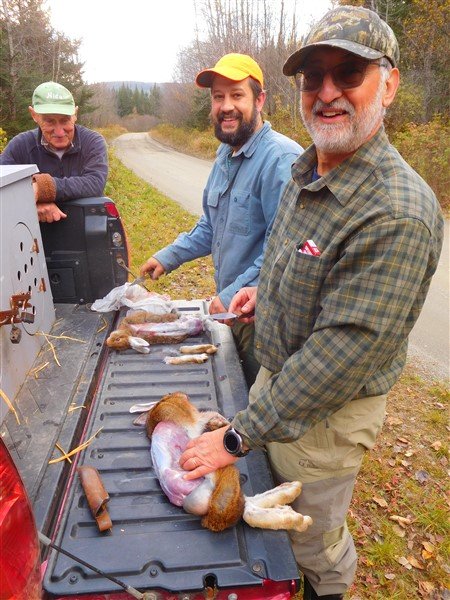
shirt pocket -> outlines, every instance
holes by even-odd
[[[230,198],[228,221],[227,229],[232,233],[244,236],[248,236],[250,232],[250,214],[251,196],[249,192],[242,192],[232,191]]]
[[[286,330],[289,340],[289,345],[296,347],[310,335],[320,311],[321,295],[321,290],[330,268],[329,261],[322,256],[318,257],[301,253],[295,249],[291,254],[280,279],[279,292],[280,301],[283,305],[286,318]]]
[[[212,208],[217,208],[219,200],[219,195],[220,195],[218,191],[209,191],[207,197],[207,205]]]

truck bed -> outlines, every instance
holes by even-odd
[[[161,490],[152,468],[149,441],[143,428],[134,426],[130,406],[139,402],[152,402],[171,392],[183,390],[197,407],[218,410],[228,418],[247,404],[248,393],[231,334],[226,325],[214,324],[212,330],[182,343],[213,343],[220,348],[205,364],[165,365],[163,357],[177,352],[176,344],[154,345],[146,356],[130,350],[119,353],[107,349],[103,344],[113,317],[109,314],[106,331],[99,331],[102,317],[85,310],[83,326],[90,330],[91,338],[82,352],[77,342],[66,344],[76,356],[69,361],[62,352],[56,380],[44,389],[53,403],[53,437],[49,433],[41,453],[46,458],[59,456],[60,452],[54,448],[55,436],[66,450],[101,430],[88,448],[73,458],[71,466],[65,461],[48,466],[36,475],[24,455],[18,462],[33,500],[39,525],[61,547],[110,575],[141,591],[164,590],[173,593],[201,591],[208,588],[262,587],[265,580],[299,583],[298,571],[286,533],[251,528],[242,522],[222,533],[214,533],[201,527],[200,520],[170,503]],[[116,584],[60,553],[51,550],[44,579],[44,587],[49,597],[121,592]],[[112,532],[100,533],[87,505],[75,468],[82,463],[96,467],[110,496],[108,508],[113,524]],[[244,494],[253,495],[273,486],[265,453],[255,450],[238,462]],[[179,312],[205,314],[204,302],[178,302]],[[72,393],[61,390],[65,385],[63,372],[72,380]],[[69,404],[87,407],[67,413]],[[64,398],[63,406],[56,406],[56,397]],[[40,397],[39,391],[33,390],[33,398]],[[58,326],[64,330],[64,316]]]

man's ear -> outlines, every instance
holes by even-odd
[[[400,82],[400,76],[398,68],[394,68],[391,69],[389,77],[386,81],[385,86],[382,102],[384,108],[388,108],[394,99]]]
[[[75,107],[75,112],[73,116],[73,122],[75,123],[77,120],[78,110],[78,106]]]
[[[39,125],[39,116],[35,111],[32,106],[29,106],[28,109],[30,113],[32,119]]]
[[[265,102],[266,98],[266,93],[263,89],[257,98],[256,97],[255,105],[259,112],[262,112],[263,106]]]

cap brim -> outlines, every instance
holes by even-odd
[[[198,87],[204,88],[208,88],[212,87],[213,80],[216,75],[219,75],[229,80],[237,82],[242,81],[247,78],[252,76],[245,72],[244,72],[239,69],[236,69],[229,67],[223,69],[217,68],[207,69],[202,71],[197,74],[195,81]]]
[[[60,114],[69,116],[73,116],[75,114],[76,110],[74,106],[50,104],[45,105],[33,106],[33,110],[38,114]]]
[[[315,48],[325,46],[338,48],[349,51],[351,53],[369,60],[373,60],[384,57],[384,53],[372,49],[357,43],[346,40],[332,39],[308,45],[293,53],[286,61],[282,71],[284,75],[289,76],[295,75],[300,67],[302,67],[306,58]]]

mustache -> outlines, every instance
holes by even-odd
[[[220,112],[217,117],[218,121],[221,122],[227,117],[229,118],[230,117],[234,119],[240,119],[242,118],[242,114],[239,112],[228,113]]]
[[[315,115],[324,111],[325,110],[339,110],[346,111],[350,116],[354,116],[355,110],[352,104],[347,100],[342,98],[333,101],[329,103],[326,103],[319,99],[314,102],[312,109],[312,113]]]

